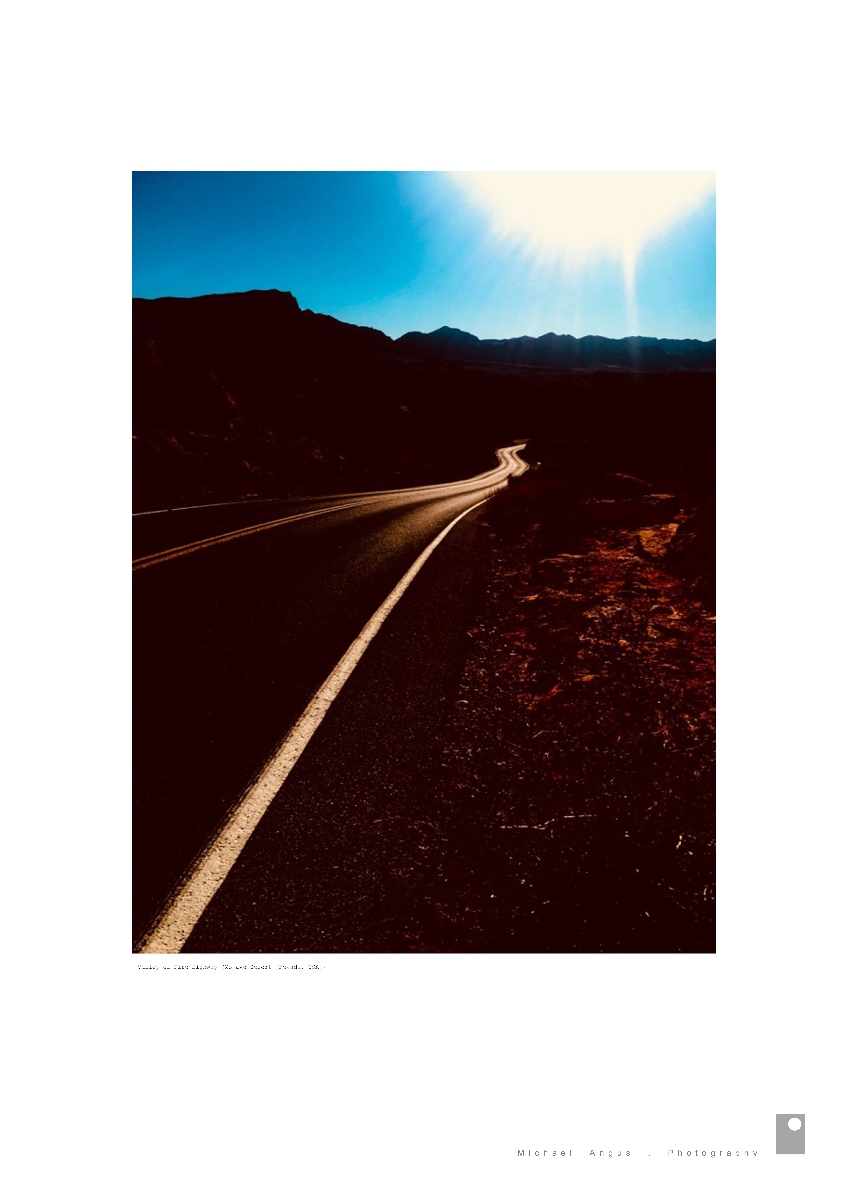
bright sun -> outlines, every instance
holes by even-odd
[[[628,294],[633,292],[637,256],[644,243],[696,208],[715,188],[715,174],[705,172],[460,172],[452,174],[472,203],[486,212],[495,235],[543,260],[559,259],[568,264],[601,256],[614,256],[620,258]]]

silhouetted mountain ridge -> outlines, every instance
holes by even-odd
[[[480,361],[581,368],[622,366],[633,370],[689,367],[703,369],[715,368],[716,341],[633,336],[615,340],[601,335],[577,336],[550,332],[538,336],[524,335],[501,339],[482,339],[470,332],[446,325],[429,333],[411,331],[395,339],[374,328],[354,325],[308,309],[301,309],[292,293],[272,289],[184,298],[137,299],[133,301],[134,332],[139,335],[165,328],[184,333],[222,331],[228,336],[244,317],[257,330],[283,336],[288,332],[313,340],[318,336],[353,349],[390,354],[395,349],[430,359],[470,358]]]
[[[305,493],[433,482],[471,475],[494,464],[492,447],[533,435],[566,435],[573,446],[602,444],[603,455],[615,444],[625,450],[638,438],[684,446],[711,436],[715,343],[643,338],[617,340],[547,333],[537,338],[486,339],[446,326],[429,334],[411,333],[394,340],[379,330],[353,325],[301,307],[291,292],[271,291],[133,300],[133,385],[137,504],[142,507],[255,494]]]
[[[536,337],[525,335],[504,339],[481,339],[464,331],[445,326],[430,333],[410,332],[397,339],[397,345],[422,357],[452,359],[464,358],[480,361],[565,368],[622,367],[632,370],[659,370],[670,368],[715,369],[715,340],[705,342],[694,339],[661,339],[654,337],[632,336],[617,340],[594,334],[578,338],[572,335],[549,332]]]

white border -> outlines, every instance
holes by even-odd
[[[662,1195],[831,1195],[840,1108],[830,1072],[839,952],[841,667],[834,659],[842,634],[838,509],[840,494],[841,222],[834,167],[837,48],[823,5],[808,6],[802,26],[790,10],[682,8],[678,3],[553,5],[531,2],[506,10],[454,0],[411,10],[371,3],[303,9],[249,2],[232,11],[158,0],[137,11],[99,4],[15,13],[9,22],[11,125],[6,196],[7,263],[6,484],[10,717],[8,965],[17,1039],[11,1143],[35,1195],[81,1180],[89,1196],[222,1196],[246,1189],[333,1198],[359,1186],[373,1196]],[[129,170],[206,168],[717,169],[719,186],[721,741],[720,952],[716,958],[337,958],[320,974],[143,976],[125,949],[127,862],[128,575],[123,576],[129,465],[119,448],[128,433]],[[517,1179],[511,1146],[603,1139],[757,1142],[767,1157],[713,1179],[710,1161],[695,1179],[643,1163],[623,1182],[617,1165]],[[806,1156],[790,1161],[767,1154],[774,1112],[799,1109],[812,1121]]]

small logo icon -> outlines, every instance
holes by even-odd
[[[805,1114],[776,1114],[776,1154],[805,1154]]]

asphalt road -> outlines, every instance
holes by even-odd
[[[509,449],[497,470],[470,482],[408,491],[206,507],[134,517],[135,705],[133,945],[140,947],[242,798],[350,645],[425,547],[458,515],[489,496],[519,464]],[[484,553],[477,508],[461,520],[432,554],[378,632],[185,943],[186,952],[368,951],[402,949],[403,859],[438,756],[439,740],[461,672],[469,622],[482,586]],[[402,824],[407,837],[391,836]]]

